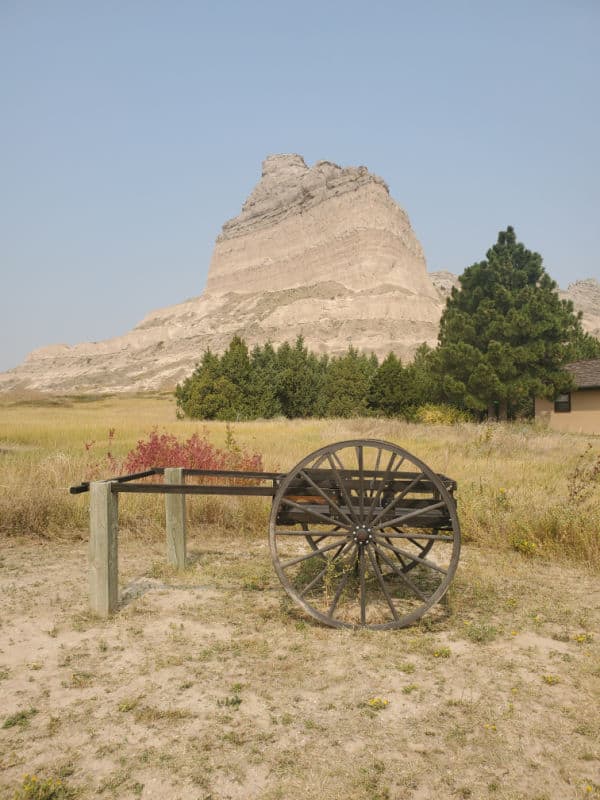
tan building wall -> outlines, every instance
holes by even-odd
[[[565,432],[600,434],[600,389],[583,389],[571,392],[571,411],[556,413],[554,409],[554,402],[540,398],[535,399],[535,416],[537,420],[547,423],[552,429]]]

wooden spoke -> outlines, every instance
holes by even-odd
[[[348,531],[340,531],[334,529],[330,531],[311,531],[308,529],[304,529],[300,530],[277,530],[277,536],[295,536],[312,537],[317,536],[321,539],[337,536],[338,537],[348,537]]]
[[[299,474],[303,479],[307,481],[312,488],[321,496],[325,499],[328,504],[343,518],[350,527],[353,527],[353,522],[347,515],[333,500],[330,496],[325,493],[305,471],[301,470]]]
[[[326,516],[315,511],[306,504],[301,504],[291,500],[286,497],[282,497],[281,502],[304,513],[309,514],[314,519],[327,524],[331,524],[331,519]],[[349,529],[351,526],[346,525],[339,523],[340,527],[345,527]]]
[[[362,626],[366,623],[366,587],[365,564],[364,546],[359,546],[359,561],[360,583],[360,620]]]
[[[438,537],[436,533],[432,534],[423,534],[424,543],[419,542],[421,535],[417,534],[418,539],[412,534],[408,534],[400,528],[394,527],[392,532],[385,530],[385,538],[388,544],[393,544],[393,539],[396,538],[405,538],[418,548],[421,556],[424,557],[428,554],[435,544],[436,541],[440,541],[443,537]],[[396,554],[396,558],[403,564],[404,571],[407,572],[413,569],[417,566],[418,562],[412,560],[407,562],[401,557]],[[394,534],[398,535],[395,538]],[[452,541],[452,536],[449,540]]]
[[[388,591],[384,580],[376,560],[373,555],[373,554],[369,548],[368,553],[371,564],[386,600],[392,613],[394,620],[398,621],[399,619],[398,614],[395,608],[391,597]]]
[[[399,556],[413,560],[429,568],[445,575],[447,574],[447,570],[441,567],[429,560],[403,550],[399,549],[388,543],[382,541],[378,538],[377,540],[382,546],[387,548]]]
[[[352,567],[355,565],[350,565],[347,571],[346,571],[339,584],[331,604],[328,609],[328,616],[333,618],[334,613],[343,591],[352,575]]]
[[[374,495],[372,497],[368,512],[367,519],[369,523],[372,518],[373,512],[380,498],[386,484],[392,479],[394,464],[398,454],[392,451],[388,464],[380,481]]]
[[[452,542],[454,537],[449,535],[429,534],[410,534],[398,531],[397,533],[395,529],[393,533],[388,531],[385,532],[385,537],[391,539],[396,538],[403,539],[407,539],[419,547],[418,539],[419,540],[446,542]]]
[[[406,571],[411,568],[410,567],[411,562],[409,561],[405,561],[403,557],[396,554],[397,559],[399,560],[402,565],[404,571]],[[386,540],[390,544],[392,544],[391,540],[386,536]]]
[[[364,502],[365,498],[364,479],[364,459],[363,446],[358,444],[355,449],[357,457],[358,470],[359,476],[359,514],[361,525],[365,520],[365,513]]]
[[[329,568],[329,559],[327,559],[327,563],[320,573],[304,587],[300,593],[301,598],[305,595],[321,581]],[[335,560],[341,557],[345,550],[346,550],[352,546],[352,542],[345,542],[340,547],[337,553],[334,553],[331,560]]]
[[[387,555],[379,548],[375,547],[376,551],[379,556],[403,581],[421,600],[426,601],[428,600],[428,596],[408,578],[403,569],[399,569]]]
[[[407,520],[415,518],[425,513],[439,509],[445,506],[445,502],[441,501],[440,502],[414,510],[392,520],[372,525],[373,529],[380,529],[388,526],[392,527],[396,525],[405,523]]]
[[[349,509],[353,509],[353,504],[344,482],[340,475],[332,457],[328,455],[328,460],[329,462],[337,483],[343,495]],[[341,464],[340,458],[336,458],[339,464]],[[343,464],[342,467],[343,470]]]
[[[303,555],[282,563],[281,566],[284,570],[291,566],[322,554],[339,546],[337,542],[326,546],[327,547],[322,548],[317,548],[309,553]]]
[[[378,447],[377,452],[377,457],[375,462],[373,474],[371,478],[369,489],[369,500],[372,501],[375,490],[376,479],[376,475],[379,469],[380,461],[381,461],[382,449]]]
[[[398,460],[398,463],[394,464],[394,457],[398,454],[393,454],[383,477],[379,484],[378,490],[372,500],[369,510],[367,520],[369,524],[372,524],[373,515],[376,508],[381,499],[386,486],[393,480],[394,473],[399,471],[400,468],[405,460],[403,456]]]
[[[383,508],[375,518],[371,521],[371,525],[375,525],[382,517],[399,503],[421,480],[424,476],[419,474],[414,480],[397,495],[390,502],[387,506]]]

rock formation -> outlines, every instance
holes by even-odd
[[[265,159],[261,178],[237,217],[225,223],[215,247],[203,296],[151,313],[127,335],[99,343],[51,346],[31,353],[22,366],[0,375],[0,389],[25,388],[56,392],[151,390],[174,384],[190,373],[207,346],[218,352],[225,348],[234,334],[241,334],[250,344],[271,340],[275,345],[303,334],[308,347],[318,352],[343,353],[350,345],[382,355],[392,350],[406,360],[421,342],[435,343],[442,302],[427,273],[423,253],[405,213],[390,196],[386,183],[363,167],[344,168],[323,160],[309,168],[299,155],[277,155]]]
[[[583,329],[600,340],[600,283],[594,279],[586,279],[577,281],[569,285],[566,291],[560,293],[563,298],[570,299],[573,303],[576,311],[581,311],[583,315],[582,320]]]
[[[200,297],[151,313],[127,335],[102,342],[45,347],[30,354],[23,365],[0,375],[0,390],[25,389],[62,393],[141,391],[173,386],[190,373],[206,348],[221,353],[236,333],[250,343],[293,341],[300,333],[313,351],[340,354],[351,346],[383,356],[391,350],[407,360],[422,341],[435,345],[440,314],[456,277],[447,271],[427,274],[423,253],[405,213],[390,196],[386,183],[363,167],[343,168],[324,160],[309,168],[299,155],[276,155],[265,159],[261,179],[244,204],[240,215],[224,224],[213,253],[205,291]],[[584,325],[596,335],[600,335],[600,285],[594,280],[573,283],[566,292],[584,312]]]
[[[430,278],[440,297],[444,304],[446,300],[450,295],[453,287],[460,288],[460,284],[457,276],[449,271],[443,270],[429,273]]]

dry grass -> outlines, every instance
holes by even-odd
[[[92,618],[86,604],[87,495],[69,496],[66,487],[86,477],[107,447],[108,429],[116,428],[113,454],[122,456],[156,425],[184,437],[205,426],[216,445],[225,444],[225,425],[177,421],[172,399],[156,397],[52,402],[42,399],[0,405],[0,526],[5,536],[0,557],[0,693],[0,796],[9,800],[75,798],[230,800],[417,800],[467,798],[475,800],[558,800],[600,797],[600,728],[597,711],[600,688],[599,611],[598,566],[599,496],[593,472],[600,448],[594,437],[560,436],[525,426],[431,427],[376,420],[239,423],[234,430],[240,446],[263,453],[265,469],[285,471],[318,446],[346,438],[371,437],[393,440],[459,482],[460,513],[466,541],[459,570],[442,606],[411,629],[388,632],[331,630],[304,617],[275,580],[266,539],[267,506],[260,500],[190,499],[189,565],[179,574],[165,564],[162,502],[152,497],[123,496],[120,511],[120,612],[108,621]]]
[[[257,539],[243,543],[204,527],[192,533],[190,566],[179,576],[164,566],[162,542],[141,544],[126,534],[121,549],[122,610],[110,620],[96,621],[85,610],[85,544],[12,538],[5,545],[0,573],[0,590],[5,600],[1,622],[0,688],[5,699],[0,720],[0,797],[37,798],[25,773],[73,798],[245,800],[413,800],[467,798],[475,800],[560,800],[600,796],[598,700],[600,685],[598,627],[600,598],[596,579],[572,568],[525,558],[513,553],[487,553],[468,546],[441,617],[424,618],[420,626],[397,632],[339,631],[315,625],[288,602],[272,572],[265,543]]]
[[[600,440],[596,437],[556,434],[528,425],[484,425],[430,426],[375,419],[346,420],[264,421],[235,424],[236,441],[247,450],[262,453],[265,469],[286,471],[310,451],[331,442],[354,437],[383,438],[400,444],[437,470],[458,480],[461,523],[465,540],[494,548],[514,548],[525,555],[577,560],[597,569],[600,565],[600,490],[597,473],[586,492],[572,492],[578,466],[600,463]],[[87,523],[87,496],[71,497],[67,492],[68,486],[106,470],[105,457],[109,447],[115,457],[123,456],[156,426],[183,438],[203,429],[217,446],[225,445],[226,427],[223,423],[200,423],[176,420],[174,399],[161,397],[11,401],[5,397],[0,406],[0,531],[6,534],[35,534],[54,536],[85,531]],[[195,499],[189,504],[192,524],[206,523],[245,536],[264,536],[268,506],[259,500]],[[121,527],[143,536],[161,536],[163,521],[162,501],[157,497],[128,497],[121,502]],[[108,430],[115,428],[115,437],[109,444]]]

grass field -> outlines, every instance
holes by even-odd
[[[429,427],[384,420],[283,421],[202,425],[177,419],[171,398],[124,398],[15,401],[5,398],[0,405],[0,591],[3,599],[0,629],[0,798],[47,800],[74,797],[231,799],[418,800],[429,798],[492,798],[524,800],[600,797],[599,646],[600,494],[598,480],[600,441],[593,437],[563,436],[526,426],[472,425]],[[287,599],[271,568],[266,537],[267,506],[262,500],[190,500],[189,565],[180,575],[165,566],[162,502],[149,497],[120,497],[120,559],[121,611],[107,622],[90,617],[86,604],[87,497],[68,495],[67,486],[103,471],[108,449],[119,460],[156,426],[183,438],[204,429],[212,442],[262,453],[264,469],[286,471],[311,450],[333,441],[357,437],[383,438],[400,444],[437,470],[456,478],[465,545],[458,573],[438,615],[424,618],[417,627],[395,632],[337,631],[316,625]]]
[[[600,438],[551,433],[526,425],[484,425],[430,426],[375,419],[290,421],[281,419],[234,424],[232,433],[239,447],[262,454],[264,469],[287,471],[307,453],[328,443],[354,437],[382,438],[400,444],[437,470],[458,480],[462,530],[465,540],[496,548],[513,547],[528,554],[571,559],[596,568],[600,567],[600,505],[598,488],[600,479]],[[205,432],[213,443],[223,448],[229,432],[224,422],[201,423],[177,419],[173,397],[144,398],[115,398],[20,402],[0,401],[0,532],[8,534],[35,534],[53,537],[87,528],[86,497],[73,498],[66,491],[69,485],[91,477],[109,477],[111,468],[106,459],[107,452],[120,459],[155,427],[185,439],[195,432]],[[239,535],[263,535],[267,510],[266,504],[229,501],[191,504],[192,522],[210,521]],[[163,530],[162,501],[130,497],[122,504],[121,523],[124,528],[144,535]]]

